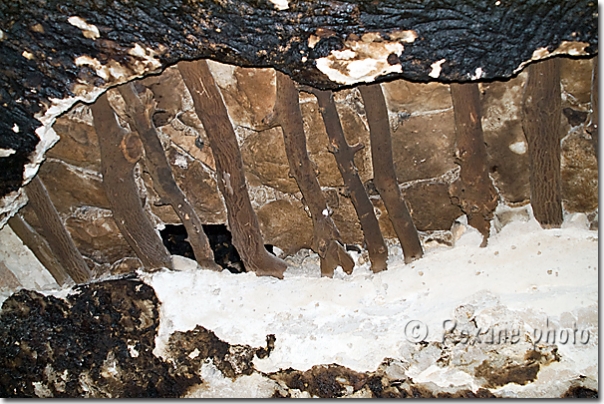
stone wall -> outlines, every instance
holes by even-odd
[[[257,213],[265,242],[278,247],[288,255],[311,245],[312,224],[301,200],[302,196],[295,181],[290,175],[280,127],[269,129],[264,121],[275,103],[275,72],[271,69],[251,69],[211,62],[210,67],[228,109],[241,149],[252,204]],[[441,83],[419,83],[397,80],[382,84],[389,110],[396,170],[402,191],[416,225],[424,241],[435,237],[446,242],[452,225],[463,212],[449,200],[448,187],[460,174],[455,159],[455,126],[449,86]],[[108,271],[127,271],[139,261],[123,259],[136,256],[121,235],[113,219],[102,185],[98,142],[89,106],[77,104],[57,120],[53,127],[61,139],[47,154],[40,176],[72,237],[89,264],[99,275]],[[194,111],[191,98],[176,66],[143,80],[149,96],[154,96],[158,111],[153,117],[177,182],[205,224],[226,224],[226,209],[216,185],[214,160],[202,125]],[[597,227],[598,185],[597,159],[586,128],[590,107],[592,60],[563,58],[561,82],[564,114],[562,118],[562,191],[564,209],[568,212],[586,212]],[[483,113],[482,123],[489,159],[490,175],[499,193],[500,202],[512,206],[529,204],[528,159],[527,146],[521,124],[522,97],[526,71],[511,79],[480,84]],[[345,243],[363,245],[363,233],[333,156],[328,150],[326,132],[315,97],[302,91],[300,96],[309,153],[318,173],[318,178]],[[347,142],[369,144],[369,132],[359,91],[351,87],[334,93]],[[179,224],[179,219],[171,206],[158,197],[143,158],[139,164],[136,175],[144,205],[159,230],[166,224]],[[366,147],[355,155],[356,166],[374,204],[385,239],[396,239],[388,214],[372,183],[373,174],[370,148]],[[123,101],[116,89],[109,90],[111,103],[125,127]],[[35,214],[27,206],[20,211],[31,226],[38,227]]]

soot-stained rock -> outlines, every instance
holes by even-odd
[[[8,156],[0,158],[0,197],[20,188],[23,181],[23,169],[39,140],[33,131],[42,124],[35,116],[48,110],[54,100],[76,97],[88,98],[94,88],[106,88],[137,76],[150,74],[184,59],[206,58],[251,67],[275,67],[301,83],[324,88],[334,88],[374,79],[399,77],[423,81],[437,79],[442,81],[488,79],[510,77],[528,61],[545,57],[555,52],[588,55],[597,54],[597,3],[590,0],[554,3],[543,0],[524,0],[511,3],[486,0],[449,2],[444,0],[423,3],[389,0],[376,3],[347,0],[337,2],[329,0],[279,3],[242,0],[191,2],[172,0],[157,3],[124,1],[100,2],[85,1],[61,3],[19,0],[0,4],[0,109],[0,149],[15,151]]]
[[[562,396],[561,398],[598,398],[598,391],[584,387],[580,386],[571,386]]]
[[[522,385],[533,382],[536,379],[541,367],[561,359],[557,352],[557,348],[541,351],[537,349],[530,350],[525,353],[523,360],[515,360],[512,358],[498,358],[494,361],[484,360],[475,370],[475,376],[486,379],[485,387],[492,388],[499,387],[511,383]]]
[[[362,388],[367,380],[366,375],[336,364],[329,365],[320,365],[314,366],[309,370],[304,372],[291,369],[292,368],[269,375],[275,380],[283,382],[291,389],[296,389],[302,391],[306,391],[312,395],[322,398],[334,398],[349,394]]]
[[[4,302],[0,320],[0,393],[1,397],[34,397],[38,396],[61,397],[177,397],[185,391],[190,382],[182,377],[170,375],[170,366],[153,355],[154,340],[158,325],[158,301],[152,288],[135,279],[121,279],[80,286],[64,300],[27,290],[18,291]]]
[[[182,332],[178,331],[171,335],[168,344],[168,348],[170,357],[169,361],[173,364],[176,373],[180,376],[197,383],[202,382],[199,375],[199,371],[203,363],[210,361],[227,377],[234,379],[242,375],[250,375],[255,371],[252,361],[257,354],[264,357],[272,350],[271,345],[274,345],[274,336],[269,336],[267,340],[268,348],[255,348],[245,345],[231,345],[221,340],[211,331],[197,325],[193,330]]]

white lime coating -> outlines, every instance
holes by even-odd
[[[442,68],[442,64],[446,62],[446,59],[442,59],[440,60],[435,62],[431,64],[431,71],[428,75],[433,78],[438,78],[440,75]]]
[[[77,16],[73,16],[68,18],[68,22],[72,25],[82,30],[82,34],[87,38],[92,39],[96,39],[100,37],[100,33],[98,29],[95,25],[89,24],[83,19]]]
[[[454,319],[460,308],[472,306],[477,326],[499,328],[513,324],[523,338],[535,339],[535,332],[548,326],[559,330],[577,328],[589,334],[591,343],[558,344],[563,360],[554,366],[569,375],[583,375],[597,379],[598,232],[586,230],[584,221],[573,220],[562,229],[543,230],[532,217],[507,224],[500,233],[493,234],[486,248],[479,248],[481,235],[468,227],[453,248],[437,247],[427,251],[426,256],[410,265],[404,265],[399,246],[391,247],[388,271],[373,274],[365,264],[356,266],[352,275],[346,275],[339,267],[334,278],[321,278],[317,260],[311,253],[301,266],[290,266],[283,280],[246,274],[186,269],[180,272],[166,271],[141,275],[153,287],[162,303],[160,311],[161,320],[154,353],[164,358],[167,339],[175,331],[188,331],[200,325],[215,332],[218,337],[232,344],[264,346],[267,333],[276,335],[275,349],[267,359],[255,359],[255,367],[262,372],[272,372],[290,367],[303,371],[319,364],[337,363],[357,371],[373,371],[387,357],[409,361],[407,374],[417,382],[431,382],[439,386],[480,387],[480,381],[463,369],[452,367],[436,369],[430,356],[414,357],[414,345],[408,339],[408,325],[419,320],[428,330],[425,341],[440,341],[443,336],[445,319]],[[502,395],[528,395],[549,383],[545,377],[534,384],[498,389]]]
[[[0,148],[0,158],[3,157],[7,157],[15,153],[17,152],[15,150],[10,148],[6,149]]]
[[[277,9],[281,11],[283,10],[287,10],[289,7],[288,1],[286,0],[268,0],[273,4],[274,4]]]
[[[525,154],[527,150],[527,143],[524,141],[519,141],[509,145],[509,149],[513,152],[520,155]]]

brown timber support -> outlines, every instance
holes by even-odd
[[[145,162],[154,183],[154,188],[162,199],[170,204],[179,217],[187,232],[188,240],[193,250],[194,256],[201,267],[218,271],[223,269],[214,262],[214,256],[208,239],[203,229],[201,221],[194,209],[178,186],[173,176],[172,170],[166,156],[152,119],[154,110],[152,105],[144,105],[132,82],[117,88],[125,102],[126,110],[131,127],[140,135],[145,152]]]
[[[587,131],[591,136],[596,158],[599,163],[599,152],[598,148],[599,138],[599,112],[598,105],[599,107],[598,73],[598,55],[592,60],[592,70],[591,93],[591,110],[589,123],[587,127]]]
[[[99,141],[101,157],[101,169],[103,177],[103,184],[115,221],[123,236],[147,269],[154,269],[163,267],[172,268],[171,258],[162,241],[150,220],[144,212],[134,176],[134,169],[143,152],[141,142],[137,135],[120,127],[113,110],[109,103],[106,92],[91,106],[95,127]]]
[[[345,273],[351,274],[354,267],[354,261],[346,252],[342,242],[340,234],[331,216],[324,196],[316,176],[313,164],[308,155],[302,115],[299,104],[299,93],[293,81],[287,75],[277,71],[277,96],[272,118],[273,123],[281,127],[284,139],[285,147],[291,174],[296,181],[303,197],[303,201],[308,208],[313,222],[313,234],[312,249],[320,256],[322,276],[332,277],[337,266],[341,266]]]
[[[482,116],[478,84],[474,83],[460,84],[452,83],[450,87],[454,111],[456,134],[456,161],[461,166],[460,177],[449,187],[449,193],[454,204],[458,205],[468,218],[468,224],[479,230],[484,237],[480,247],[486,247],[490,231],[490,222],[498,202],[498,194],[488,174],[487,154],[481,122]]]
[[[394,166],[392,151],[392,145],[388,112],[384,96],[380,84],[360,85],[359,87],[363,100],[370,132],[370,136],[375,186],[385,204],[390,220],[399,239],[403,251],[405,262],[409,263],[423,256],[423,251],[417,230],[410,215],[400,190]]]
[[[41,180],[36,176],[32,180],[25,188],[31,206],[39,220],[44,235],[52,251],[67,274],[78,284],[87,282],[92,279],[92,273],[74,243],[70,235],[66,229]]]
[[[332,91],[327,91],[305,88],[305,91],[311,92],[317,98],[329,140],[329,151],[333,153],[345,184],[350,193],[351,200],[354,206],[362,228],[373,272],[379,272],[387,269],[388,250],[379,226],[379,222],[375,214],[374,207],[370,200],[354,162],[354,157],[357,152],[363,149],[364,145],[360,143],[350,146],[346,140],[334,100]]]
[[[179,62],[178,67],[185,83],[190,92],[194,102],[195,110],[204,127],[209,140],[216,164],[216,173],[218,186],[224,198],[226,204],[229,227],[232,233],[233,243],[248,271],[252,271],[259,275],[265,275],[283,278],[283,273],[288,265],[282,260],[269,253],[265,249],[256,214],[252,208],[247,189],[242,159],[236,136],[229,118],[226,107],[205,59],[193,62]]]
[[[528,78],[524,89],[522,125],[528,145],[530,175],[531,204],[535,218],[545,228],[558,227],[562,224],[563,218],[561,199],[561,164],[560,128],[561,106],[560,71],[559,61],[556,57],[531,64],[528,68]]]
[[[53,277],[58,284],[62,286],[67,284],[72,279],[61,264],[47,241],[18,214],[14,215],[7,223],[13,231],[32,252],[40,262],[48,271]]]

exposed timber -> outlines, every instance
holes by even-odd
[[[192,96],[196,112],[202,123],[207,134],[216,164],[216,173],[218,186],[223,196],[227,210],[228,224],[232,234],[233,242],[247,270],[252,271],[259,275],[264,275],[282,278],[287,266],[285,262],[266,251],[260,231],[258,219],[251,205],[247,189],[240,149],[224,103],[205,60],[193,62],[180,62],[178,67],[184,81]]]

